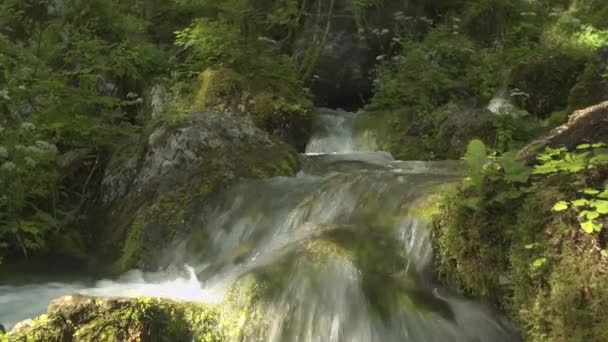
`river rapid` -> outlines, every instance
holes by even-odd
[[[43,314],[50,300],[62,295],[77,293],[102,296],[149,296],[196,302],[221,303],[232,284],[247,275],[261,272],[277,279],[277,290],[259,304],[268,324],[265,329],[255,329],[242,338],[246,341],[330,342],[363,341],[519,341],[520,337],[507,320],[489,308],[459,296],[437,284],[433,278],[433,253],[429,233],[416,211],[417,207],[436,187],[461,180],[463,173],[462,164],[457,161],[422,162],[394,160],[390,154],[361,146],[354,135],[357,114],[319,108],[317,115],[316,130],[301,158],[301,169],[297,176],[242,181],[215,198],[208,210],[204,227],[193,227],[191,235],[173,243],[166,253],[170,267],[153,273],[134,270],[116,279],[93,279],[75,276],[68,280],[55,279],[51,276],[42,280],[0,281],[0,322],[9,328],[21,320]]]

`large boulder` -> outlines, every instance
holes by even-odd
[[[570,91],[577,82],[577,78],[585,68],[585,57],[563,53],[556,53],[532,58],[522,62],[515,66],[508,79],[508,86],[514,96],[513,100],[521,107],[525,109],[530,113],[542,118],[546,117],[552,112],[564,109],[568,106],[568,98]]]
[[[537,152],[547,147],[555,148],[558,147],[565,147],[569,149],[573,149],[582,144],[602,142],[608,142],[608,101],[574,112],[570,117],[567,123],[554,129],[546,135],[532,142],[519,151],[518,157],[522,160],[529,162],[533,161]]]
[[[113,262],[112,271],[120,272],[132,267],[149,268],[157,266],[160,247],[169,244],[178,233],[187,231],[193,228],[204,229],[204,218],[199,217],[211,195],[241,178],[264,178],[281,175],[294,175],[298,168],[297,154],[293,148],[272,138],[249,120],[229,113],[218,113],[208,111],[194,113],[186,117],[158,123],[142,136],[139,142],[129,144],[122,150],[115,153],[106,170],[102,181],[97,212],[93,217],[92,241],[102,263]]]
[[[229,111],[251,119],[255,125],[270,134],[290,144],[300,151],[304,150],[312,132],[313,114],[313,106],[308,94],[299,82],[294,79],[295,75],[288,75],[285,79],[280,81],[257,78],[252,79],[242,75],[229,68],[221,68],[217,69],[208,69],[199,74],[198,83],[192,99],[192,106],[197,110]]]
[[[468,144],[471,139],[479,139],[489,145],[493,144],[496,136],[496,130],[493,119],[494,114],[485,108],[470,108],[454,105],[446,105],[442,110],[445,119],[439,126],[436,145],[436,155],[446,159],[459,159],[463,154]]]
[[[597,55],[592,61],[588,62],[583,73],[579,77],[576,84],[571,90],[568,100],[570,110],[576,110],[590,106],[608,100],[608,80],[605,76],[608,72],[608,45],[598,51]]]
[[[200,304],[180,303],[167,300],[142,298],[102,298],[72,295],[59,298],[51,302],[48,309],[48,314],[18,323],[7,335],[9,341],[24,342],[120,341],[146,342],[151,341],[223,341],[219,326],[220,313],[216,307]]]

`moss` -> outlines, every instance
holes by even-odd
[[[207,69],[199,75],[198,84],[192,97],[192,105],[194,110],[209,109],[220,111],[228,110],[250,117],[257,126],[295,146],[299,151],[303,149],[312,132],[313,114],[313,106],[312,102],[302,86],[287,78],[268,80],[257,78],[251,79],[238,74],[234,70],[226,68],[219,69]]]
[[[204,70],[199,76],[198,81],[198,85],[193,95],[192,102],[195,110],[200,110],[211,107],[217,106],[221,104],[228,105],[222,101],[238,92],[242,78],[237,73],[232,70],[227,68],[217,70],[211,69]]]
[[[390,152],[394,158],[401,160],[426,160],[434,158],[433,151],[430,140],[420,136],[410,136],[406,134],[413,121],[412,117],[405,108],[400,110],[384,111],[367,111],[360,114],[355,125],[355,138],[357,145],[364,149],[380,150]]]
[[[295,175],[299,168],[297,153],[292,149],[281,145],[259,150],[254,154],[243,150],[237,153],[218,151],[209,154],[208,159],[212,160],[219,156],[229,154],[232,159],[232,164],[239,167],[234,170],[211,163],[201,164],[198,173],[203,176],[193,178],[184,185],[173,190],[158,195],[140,212],[133,217],[132,212],[126,212],[127,217],[132,217],[131,221],[122,233],[122,239],[117,233],[116,240],[123,239],[122,248],[118,253],[119,257],[113,263],[109,271],[113,273],[121,273],[133,267],[147,268],[150,264],[154,264],[161,245],[174,240],[175,236],[183,229],[187,228],[188,223],[193,216],[198,214],[216,192],[229,186],[235,177],[263,179],[279,176],[290,176]],[[205,236],[200,236],[200,242],[206,242]],[[229,178],[226,173],[235,173]]]
[[[441,214],[441,207],[442,199],[449,194],[454,194],[457,190],[456,184],[447,184],[434,187],[430,192],[430,194],[414,203],[409,212],[409,216],[413,217],[427,224],[432,224],[434,219]]]
[[[570,112],[576,110],[588,107],[603,101],[608,100],[608,80],[602,76],[608,71],[608,66],[602,69],[601,66],[601,61],[595,60],[588,62],[584,71],[579,77],[575,86],[571,90],[568,99],[568,107]]]
[[[587,57],[576,52],[570,53],[561,52],[557,53],[547,52],[542,55],[530,58],[514,67],[509,77],[508,84],[511,89],[516,89],[525,93],[525,96],[519,96],[515,98],[519,105],[538,117],[546,117],[552,112],[564,109],[568,106],[568,95],[572,88],[576,84],[578,75],[583,71]]]
[[[141,298],[137,299],[106,299],[77,296],[67,296],[53,301],[49,308],[49,314],[41,316],[27,325],[17,327],[9,334],[12,341],[42,342],[65,341],[99,341],[103,342],[132,341],[224,341],[220,328],[220,311],[215,307],[201,304],[181,303],[158,299]]]
[[[476,211],[467,208],[462,204],[467,194],[461,191],[445,194],[441,200],[441,213],[435,217],[432,230],[438,276],[442,281],[468,295],[483,299],[503,309],[517,321],[529,341],[602,341],[608,338],[605,328],[608,321],[608,310],[605,305],[608,295],[604,284],[608,281],[608,259],[599,252],[598,248],[603,248],[592,235],[584,233],[580,229],[575,212],[556,213],[551,210],[557,201],[573,198],[579,189],[600,184],[604,181],[608,170],[595,170],[576,175],[560,174],[539,179],[535,188],[521,199],[508,203],[502,207],[483,206]],[[547,261],[535,265],[542,258]]]

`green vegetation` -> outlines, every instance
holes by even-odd
[[[605,179],[608,173],[608,151],[603,143],[581,145],[574,151],[548,148],[538,156],[538,164],[532,167],[521,164],[509,153],[497,157],[487,156],[484,146],[477,140],[470,144],[465,158],[469,165],[469,176],[460,188],[443,196],[433,227],[438,273],[442,280],[469,295],[483,298],[510,313],[520,324],[529,341],[565,340],[570,341],[603,340],[608,338],[602,328],[608,321],[608,315],[602,304],[608,294],[603,285],[608,279],[605,269],[608,253],[605,243],[607,202]]]
[[[532,165],[519,161],[516,150],[537,136],[567,121],[570,113],[608,99],[608,3],[604,0],[472,0],[408,1],[409,7],[383,0],[129,0],[0,0],[0,263],[33,257],[68,256],[86,259],[99,250],[112,272],[147,264],[162,244],[172,240],[192,215],[203,207],[212,194],[240,178],[260,178],[297,173],[297,150],[303,150],[312,130],[313,92],[319,77],[317,68],[321,60],[345,47],[361,62],[347,72],[371,79],[373,91],[356,127],[359,143],[391,152],[398,159],[465,159],[469,174],[461,186],[442,196],[432,222],[439,279],[467,295],[482,298],[515,317],[530,341],[608,341],[607,289],[608,149],[605,141],[581,145],[571,151],[558,146],[541,151]],[[119,190],[124,197],[110,224],[91,223],[101,209],[102,178],[109,175],[127,179],[114,187],[123,188],[145,157],[191,124],[192,112],[212,112],[241,120],[249,119],[273,138],[238,149],[213,141],[193,153],[205,159],[167,184],[148,184],[145,194]],[[128,340],[132,334],[153,332],[168,338],[199,337],[192,327],[216,328],[221,312],[179,308],[161,301],[150,307],[144,300],[125,304],[133,307],[85,323],[75,332],[85,340]],[[350,248],[359,251],[348,256],[364,269],[371,269],[389,257],[395,263],[377,277],[364,278],[366,290],[379,297],[384,295],[377,284],[392,286],[384,275],[403,265],[403,257],[378,252],[379,236],[353,247],[328,237],[307,246],[309,253],[322,259]],[[61,323],[49,316],[36,322],[32,340],[44,340]],[[346,44],[332,36],[332,30],[355,37]],[[294,146],[295,150],[267,145],[277,139]],[[383,228],[391,218],[382,217],[373,222]],[[126,331],[125,317],[131,318],[135,331]],[[163,322],[145,327],[141,317]],[[221,336],[202,334],[200,340],[219,340]],[[393,298],[380,298],[384,306],[392,305]],[[103,333],[97,324],[115,327]],[[228,126],[206,129],[217,133]],[[234,134],[240,142],[240,125]]]
[[[450,144],[442,133],[446,120],[455,114],[447,108],[454,106],[465,108],[485,108],[493,97],[498,96],[516,105],[504,108],[500,116],[490,119],[495,125],[481,131],[494,131],[494,135],[487,133],[483,135],[462,125],[466,141],[476,138],[502,152],[519,147],[548,126],[553,127],[565,122],[565,113],[606,100],[605,60],[597,57],[601,48],[608,45],[606,27],[600,16],[606,13],[608,7],[599,1],[533,1],[471,0],[467,1],[453,1],[448,5],[432,4],[446,11],[439,16],[411,17],[399,12],[395,14],[394,31],[399,34],[387,44],[375,73],[373,98],[365,110],[371,119],[385,120],[387,110],[398,114],[391,117],[390,129],[381,129],[377,144],[400,158],[434,159],[457,158],[464,152],[465,144],[452,151],[443,147]],[[415,129],[421,125],[428,128],[421,132]],[[459,119],[467,123],[467,116]]]

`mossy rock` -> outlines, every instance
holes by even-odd
[[[18,323],[7,335],[0,334],[0,342],[4,338],[10,341],[29,342],[75,342],[84,341],[118,342],[126,341],[141,342],[152,341],[201,342],[240,341],[254,331],[265,331],[266,323],[262,310],[264,306],[258,304],[266,283],[252,275],[245,275],[236,281],[228,291],[222,303],[214,304],[183,302],[157,298],[109,298],[72,295],[61,297],[52,301],[49,305],[47,314]]]
[[[608,274],[605,270],[608,264],[608,258],[598,250],[606,247],[598,246],[595,237],[582,231],[575,212],[569,210],[558,214],[552,210],[556,202],[576,198],[580,189],[602,186],[608,174],[608,170],[600,168],[577,174],[557,174],[540,179],[532,191],[517,200],[510,201],[500,206],[484,204],[476,211],[467,207],[463,204],[471,195],[462,190],[446,194],[440,202],[440,214],[435,217],[432,229],[438,277],[445,283],[467,295],[485,300],[501,308],[515,319],[528,341],[603,341],[608,339],[605,327],[608,322],[608,311],[604,304],[608,297],[605,284],[608,280]],[[598,241],[604,241],[601,233]]]
[[[303,150],[312,132],[313,114],[313,104],[303,87],[296,82],[285,80],[266,80],[262,78],[251,78],[241,75],[229,68],[207,69],[200,74],[192,99],[192,105],[195,110],[204,110],[229,111],[238,115],[250,117],[254,124],[268,133],[294,146],[299,150]]]
[[[223,341],[220,325],[220,313],[217,308],[201,304],[180,303],[167,300],[142,298],[133,299],[125,298],[108,299],[75,295],[62,297],[53,301],[49,306],[48,314],[17,324],[8,335],[9,341],[37,342],[94,341],[114,342],[123,341]]]
[[[608,47],[605,47],[598,52],[596,57],[591,61],[587,63],[583,72],[578,79],[576,85],[571,89],[568,100],[568,107],[570,111],[581,109],[603,101],[608,101],[608,80],[605,76],[608,72]]]
[[[360,113],[355,126],[356,143],[364,149],[382,150],[390,153],[398,160],[419,160],[460,159],[470,139],[480,139],[490,146],[495,142],[496,130],[493,123],[492,113],[485,109],[477,108],[470,108],[454,104],[449,104],[436,109],[429,117],[419,118],[408,108],[390,111],[371,111]]]
[[[568,107],[568,95],[577,82],[577,78],[583,71],[586,60],[585,56],[574,53],[552,53],[534,57],[515,66],[508,79],[508,86],[512,91],[523,94],[513,97],[519,106],[538,117],[545,118],[551,113]]]
[[[433,159],[432,148],[430,141],[422,136],[407,135],[413,122],[406,107],[402,109],[390,111],[365,111],[359,115],[355,124],[355,140],[357,145],[364,150],[377,150],[389,152],[395,158],[401,160],[424,160]]]
[[[195,222],[213,195],[242,178],[265,178],[294,175],[299,169],[297,154],[293,148],[270,137],[247,119],[226,113],[200,112],[178,120],[158,124],[140,139],[140,148],[126,148],[136,151],[130,158],[119,155],[121,162],[112,163],[113,167],[107,170],[102,183],[102,204],[95,215],[94,248],[102,264],[113,263],[112,271],[121,272],[135,266],[146,269],[156,267],[162,256],[162,249],[167,247],[177,235],[201,226]],[[104,222],[114,222],[110,226]]]

